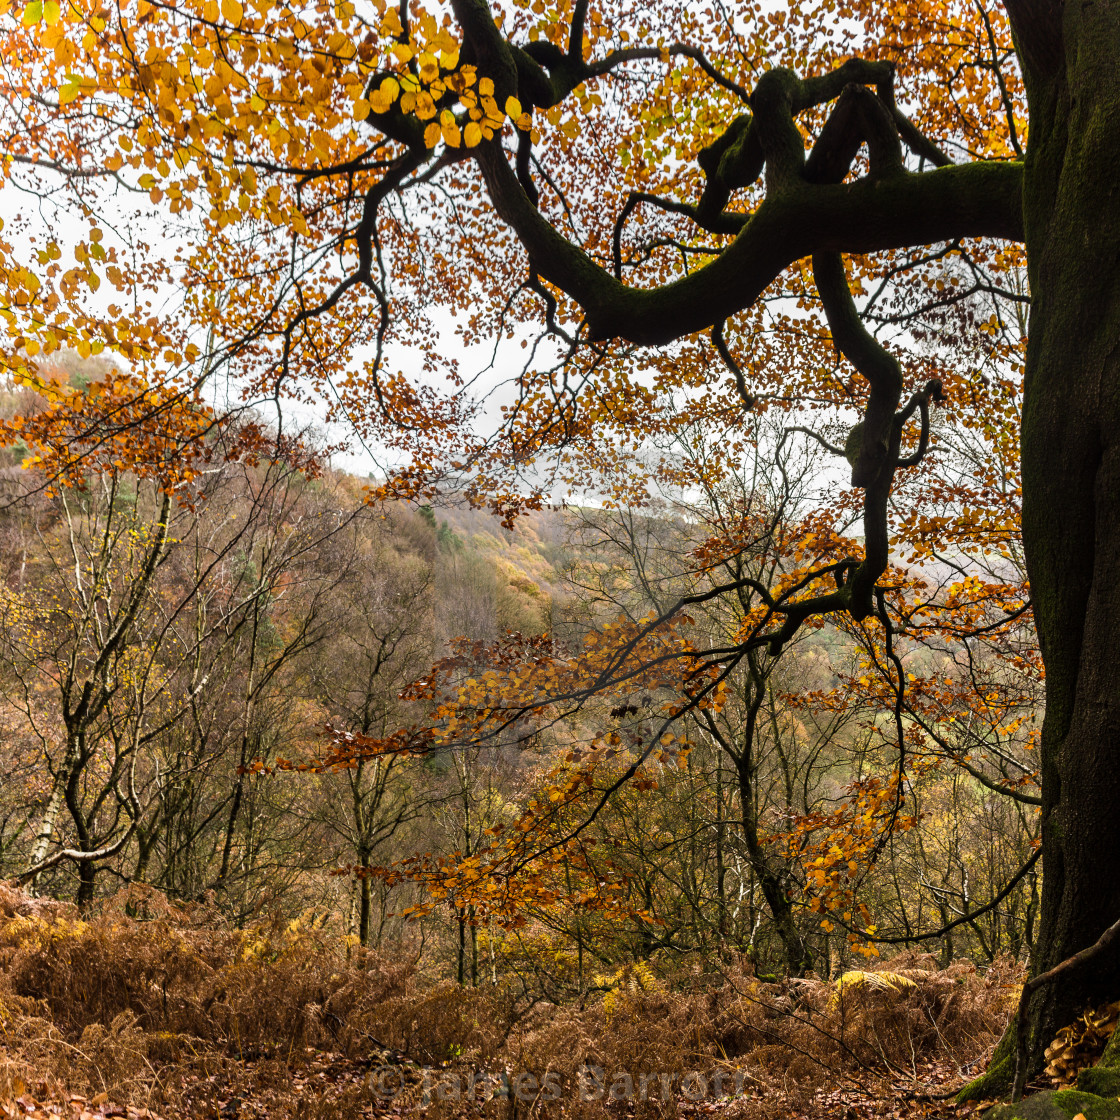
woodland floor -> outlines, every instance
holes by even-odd
[[[53,1092],[46,1082],[31,1086],[18,1082],[8,1088],[19,1095],[0,1098],[0,1116],[14,1120],[99,1120],[111,1118],[150,1120],[184,1116],[222,1120],[269,1120],[273,1116],[331,1118],[427,1117],[434,1109],[421,1103],[422,1070],[404,1061],[405,1092],[391,1100],[382,1100],[368,1088],[372,1059],[353,1059],[339,1053],[308,1048],[298,1054],[226,1060],[213,1074],[185,1069],[175,1071],[172,1079],[179,1083],[180,1104],[164,1114],[135,1103],[121,1104],[105,1091],[91,1097]],[[646,1115],[672,1115],[680,1118],[780,1116],[801,1120],[893,1120],[904,1117],[952,1120],[979,1115],[990,1103],[962,1105],[937,1097],[963,1083],[953,1062],[924,1063],[918,1068],[923,1091],[903,1089],[887,1080],[862,1088],[852,1085],[816,1088],[807,1099],[802,1093],[786,1094],[778,1084],[721,1100],[691,1102],[678,1094],[667,1109],[653,1103]],[[446,1104],[437,1107],[440,1117],[506,1117],[528,1113],[512,1111],[507,1101],[491,1100],[449,1110]],[[643,1114],[634,1104],[616,1103],[603,1109],[603,1116],[629,1117]],[[466,1080],[475,1072],[466,1066],[451,1071]]]
[[[350,1120],[412,1116],[430,1120],[474,1117],[503,1120],[726,1116],[727,1120],[873,1120],[914,1116],[947,1120],[976,1115],[982,1106],[956,1106],[951,1093],[980,1070],[1006,1023],[1018,991],[1019,969],[1009,961],[981,969],[966,961],[943,969],[915,954],[850,972],[841,979],[765,984],[734,963],[715,973],[638,967],[582,1007],[525,998],[526,987],[509,983],[466,989],[422,975],[415,960],[374,953],[346,954],[338,934],[309,924],[270,922],[244,931],[226,928],[211,914],[178,910],[154,893],[115,900],[90,919],[63,905],[33,900],[0,884],[0,1118],[264,1120]],[[558,1090],[550,1103],[501,1081],[500,1070],[543,1072]],[[651,1083],[648,1099],[606,1099],[614,1077]],[[588,1064],[607,1071],[589,1093],[576,1088]],[[725,1093],[711,1089],[717,1071],[727,1078]],[[655,1079],[668,1078],[665,1100]]]

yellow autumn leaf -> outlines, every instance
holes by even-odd
[[[514,96],[510,96],[506,101],[505,107],[506,115],[513,120],[517,120],[523,116],[523,108],[518,98]]]
[[[458,148],[461,143],[461,137],[459,128],[453,116],[450,112],[445,111],[441,120],[441,132],[445,143],[451,147]]]
[[[67,78],[67,82],[58,88],[58,99],[60,105],[66,105],[75,99],[81,91],[81,84],[80,79],[72,75]]]
[[[398,12],[394,6],[389,6],[382,17],[380,25],[380,30],[383,35],[396,36],[402,34],[402,28]]]
[[[480,126],[477,122],[473,121],[467,124],[463,132],[463,140],[467,148],[472,148],[478,145],[482,139],[482,130]]]
[[[380,90],[375,90],[370,96],[367,103],[371,111],[380,114],[388,112],[393,103],[393,99],[387,96]]]

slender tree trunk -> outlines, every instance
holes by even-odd
[[[368,947],[370,941],[372,905],[371,886],[369,871],[371,863],[371,853],[363,848],[359,853],[359,863],[362,870],[360,877],[360,890],[358,902],[359,911],[358,918],[358,930],[359,944],[363,947]]]
[[[729,909],[726,889],[725,824],[723,805],[722,767],[717,756],[715,774],[715,848],[718,933],[721,951],[727,941],[729,934]]]
[[[775,929],[784,949],[790,976],[802,976],[813,967],[813,957],[797,926],[790,897],[771,866],[758,836],[756,824],[753,787],[749,755],[737,766],[742,807],[742,828],[749,861],[774,921]]]
[[[757,883],[767,904],[786,958],[786,965],[791,976],[802,976],[813,968],[813,956],[797,926],[790,897],[759,839],[754,776],[754,749],[758,715],[765,696],[766,680],[756,666],[751,664],[752,685],[746,700],[742,729],[739,733],[738,751],[734,748],[711,717],[704,720],[708,731],[734,763],[740,797],[741,832],[752,872],[752,925],[749,941],[753,951],[756,922],[753,910],[753,884]]]
[[[32,868],[46,858],[57,821],[59,812],[64,802],[65,793],[76,758],[77,750],[76,742],[73,736],[68,735],[66,748],[63,759],[55,776],[48,802],[37,831],[27,866]]]
[[[466,985],[466,962],[467,958],[466,945],[466,908],[458,908],[456,912],[458,919],[457,973],[457,982],[461,988]]]
[[[80,784],[82,772],[91,757],[83,732],[75,737],[75,758],[69,772],[65,788],[65,800],[75,832],[78,851],[85,852],[93,850],[91,828],[95,825],[91,815],[88,819],[82,809]],[[82,911],[93,901],[96,869],[92,860],[83,860],[78,865],[79,881],[75,902]]]
[[[226,823],[221,862],[216,886],[223,887],[227,880],[231,869],[233,848],[237,824],[243,798],[245,777],[243,773],[239,773],[237,777]],[[243,748],[242,759],[246,758],[246,753]],[[243,761],[240,766],[245,766]]]
[[[348,907],[346,925],[347,934],[346,943],[346,958],[349,965],[353,955],[353,939],[357,936],[358,926],[357,919],[358,899],[360,888],[360,882],[355,878],[350,881]]]
[[[133,875],[134,881],[146,883],[151,862],[151,857],[160,836],[160,829],[158,823],[148,832],[143,832],[137,828],[138,838],[138,853]]]
[[[92,861],[86,860],[78,864],[79,883],[75,898],[76,904],[81,911],[85,911],[95,898],[95,877],[97,869]]]
[[[253,623],[251,630],[250,655],[244,699],[244,707],[238,769],[227,822],[217,886],[224,887],[231,869],[233,847],[237,824],[244,795],[252,725],[256,679],[256,663],[260,630],[261,610],[259,604],[254,609]]]
[[[1120,695],[1116,674],[1120,656],[1120,180],[1120,5],[1111,0],[1041,4],[1031,0],[1008,0],[1007,6],[1026,73],[1031,117],[1024,192],[1025,224],[1032,297],[1022,433],[1024,543],[1039,638],[1046,669],[1046,711],[1041,744],[1043,877],[1039,932],[1031,972],[1039,974],[1094,942],[1120,915]],[[1111,954],[1043,989],[1032,1007],[1031,1060],[1035,1069],[1054,1034],[1086,1008],[1120,998],[1120,956]]]
[[[941,948],[939,964],[942,969],[947,969],[951,964],[954,958],[954,947],[952,930],[944,934],[941,939]],[[954,916],[944,902],[938,897],[937,904],[939,919],[943,927],[949,925]]]
[[[469,911],[470,916],[471,974],[471,980],[473,988],[478,986],[478,977],[479,967],[478,948],[477,927],[475,923],[475,908],[472,906]]]

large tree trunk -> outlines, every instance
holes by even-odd
[[[1094,942],[1120,915],[1120,390],[1120,5],[1112,0],[1006,0],[1028,81],[1030,132],[1024,193],[1025,225],[1032,298],[1022,434],[1024,543],[1040,642],[1046,668],[1046,710],[1041,747],[1044,883],[1032,971],[1036,975]],[[1032,1011],[1031,1060],[1036,1069],[1052,1036],[1086,1007],[1120,998],[1120,957],[1114,954],[1051,985],[1037,996]]]

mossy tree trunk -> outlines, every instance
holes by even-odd
[[[1046,669],[1046,711],[1041,745],[1044,884],[1032,970],[1037,975],[1089,945],[1120,916],[1120,380],[1120,2],[1106,0],[1007,0],[1030,99],[1030,132],[1024,188],[1024,213],[1032,298],[1022,434],[1024,544],[1040,641]],[[1032,1011],[1032,1065],[1037,1066],[1051,1037],[1085,1008],[1120,997],[1120,957],[1113,955],[1051,985],[1037,996]]]

